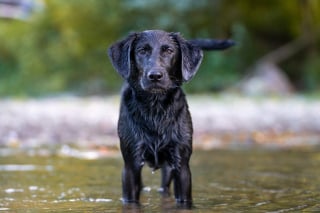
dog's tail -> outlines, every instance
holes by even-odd
[[[225,39],[220,40],[218,39],[193,39],[189,40],[189,42],[196,46],[200,47],[203,50],[209,50],[207,51],[214,50],[223,50],[235,45],[236,44],[233,40]]]

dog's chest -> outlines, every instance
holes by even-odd
[[[142,108],[144,107],[137,108],[139,112],[136,113],[133,119],[135,119],[137,125],[134,125],[136,129],[135,136],[137,136],[136,141],[140,141],[139,147],[142,145],[141,154],[143,159],[148,162],[151,167],[156,168],[163,163],[164,159],[169,160],[171,155],[170,152],[173,152],[174,148],[181,140],[182,131],[180,123],[181,117],[185,116],[181,110],[177,112],[171,105],[167,108],[160,106],[151,105],[149,108]]]
[[[160,100],[155,98],[145,97],[145,99],[135,96],[134,92],[127,90],[124,94],[120,114],[118,129],[123,147],[130,147],[136,158],[145,162],[155,169],[160,167],[165,162],[169,163],[169,165],[175,165],[177,153],[176,153],[179,147],[191,146],[192,134],[192,124],[186,101],[182,92],[178,89],[177,93],[173,93]]]
[[[143,119],[137,119],[144,122],[137,126],[140,127],[140,135],[146,143],[151,144],[155,146],[163,146],[168,143],[174,139],[175,135],[180,133],[180,126],[177,119],[177,115],[169,111],[154,110],[154,111],[147,113],[142,114]]]

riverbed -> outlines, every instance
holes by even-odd
[[[295,212],[299,211],[316,212],[320,211],[320,153],[318,147],[301,149],[237,149],[202,151],[198,150],[194,152],[191,162],[191,168],[193,176],[193,195],[194,203],[192,208],[188,210],[183,210],[176,206],[173,196],[162,198],[157,190],[160,183],[160,175],[159,171],[153,174],[149,168],[145,167],[143,171],[144,188],[141,198],[141,205],[123,205],[121,201],[121,176],[122,160],[120,155],[91,159],[72,156],[62,156],[58,154],[37,154],[27,153],[0,155],[0,212],[137,212],[264,212]]]

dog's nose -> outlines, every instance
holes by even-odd
[[[163,78],[163,74],[159,71],[151,71],[147,74],[149,75],[147,76],[149,80],[154,82],[159,81]]]

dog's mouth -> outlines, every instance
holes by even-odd
[[[147,92],[155,94],[161,94],[165,93],[168,89],[168,85],[167,85],[163,83],[157,82],[158,83],[153,82],[149,82],[149,81],[146,82],[142,81],[141,84],[142,89]]]
[[[167,89],[163,87],[159,86],[151,86],[143,89],[146,91],[154,94],[161,94],[165,93]]]

